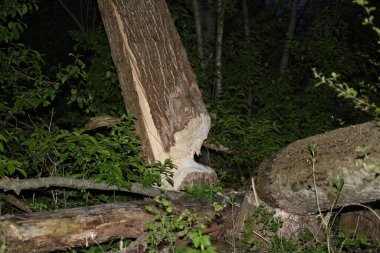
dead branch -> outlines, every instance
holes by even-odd
[[[175,199],[181,195],[180,193],[172,191],[165,191],[157,187],[146,188],[141,185],[137,183],[132,183],[131,188],[119,187],[115,185],[109,185],[103,182],[96,182],[92,180],[68,178],[66,177],[53,176],[51,177],[47,177],[28,179],[15,179],[7,178],[6,180],[2,179],[0,182],[0,189],[6,191],[14,191],[18,195],[23,190],[27,190],[43,188],[54,187],[70,188],[74,189],[97,190],[128,192],[150,197],[153,197],[164,194],[170,199]]]

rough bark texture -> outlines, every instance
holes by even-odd
[[[111,49],[112,56],[117,70],[124,100],[127,111],[136,116],[137,120],[136,128],[142,140],[144,152],[150,161],[158,160],[163,161],[169,158],[177,165],[178,170],[174,175],[174,189],[181,189],[185,184],[202,183],[210,184],[217,180],[214,170],[194,162],[193,157],[194,153],[199,153],[203,141],[207,136],[210,126],[210,118],[203,102],[201,94],[196,83],[196,79],[189,62],[167,7],[165,0],[133,0],[129,1],[115,0],[97,0]]]
[[[304,215],[318,212],[312,169],[311,157],[308,147],[310,143],[316,143],[315,170],[316,184],[320,207],[323,211],[331,208],[336,198],[336,191],[332,184],[334,179],[344,180],[344,185],[335,206],[336,207],[358,203],[369,203],[380,199],[380,178],[378,170],[380,165],[380,128],[377,122],[368,122],[361,124],[339,129],[323,134],[311,137],[292,143],[269,160],[261,165],[259,169],[260,181],[258,185],[258,191],[260,198],[270,205],[288,213]],[[355,151],[359,146],[363,148],[361,152]]]
[[[155,216],[148,213],[145,208],[146,205],[154,205],[153,201],[135,201],[133,202],[98,205],[89,207],[19,215],[8,215],[0,217],[0,245],[6,245],[8,252],[47,252],[68,249],[80,246],[88,246],[112,240],[117,240],[121,238],[129,238],[133,239],[140,238],[135,243],[122,252],[134,252],[135,247],[140,248],[146,244],[145,239],[145,224],[155,220]],[[174,202],[174,213],[178,215],[186,209],[193,213],[196,213],[202,223],[207,225],[214,216],[214,211],[213,207],[198,201],[190,200],[185,201]],[[210,231],[205,231],[211,234],[216,232],[211,223]],[[223,230],[223,227],[219,227],[218,231]],[[224,234],[220,231],[218,235]]]
[[[133,193],[141,195],[150,197],[154,197],[160,195],[165,194],[167,198],[173,200],[180,197],[180,193],[176,191],[168,191],[154,186],[149,188],[144,187],[137,183],[132,183],[130,188],[119,187],[116,185],[110,185],[104,182],[95,182],[94,180],[80,179],[76,179],[64,177],[53,176],[51,177],[47,177],[24,179],[15,179],[9,178],[0,180],[0,189],[6,191],[12,191],[19,195],[21,191],[52,187],[56,187],[78,189],[87,189],[109,191],[115,191]]]
[[[100,243],[114,239],[121,238],[138,238],[144,232],[144,224],[154,220],[154,216],[147,213],[144,207],[149,202],[130,202],[122,204],[109,204],[89,207],[87,208],[79,208],[41,213],[34,213],[25,215],[3,216],[0,219],[0,245],[6,243],[8,252],[47,252],[62,249],[67,249],[79,246],[86,246]]]

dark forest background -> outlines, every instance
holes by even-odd
[[[204,148],[198,160],[216,170],[224,188],[249,188],[249,179],[263,160],[296,140],[348,125],[364,122],[379,116],[379,42],[380,32],[376,29],[378,12],[370,8],[379,6],[379,1],[326,0],[210,0],[198,1],[198,18],[194,10],[194,0],[167,0],[168,6],[192,65],[212,119],[209,142],[230,148],[228,153]],[[161,183],[159,173],[169,170],[170,164],[147,164],[139,154],[139,140],[133,129],[133,116],[125,111],[116,73],[96,1],[92,0],[52,0],[28,1],[4,0],[0,5],[0,177],[29,178],[58,175],[79,178],[88,178],[128,187],[132,181],[148,186]],[[55,189],[23,192],[23,198],[40,211],[113,201],[121,196],[97,192]],[[84,126],[90,117],[100,115],[124,116],[115,128],[84,131]],[[14,207],[1,200],[1,214],[19,212]],[[217,31],[222,12],[223,43],[217,43]],[[201,29],[202,45],[196,32],[197,21]],[[217,59],[217,48],[221,46],[221,59]],[[294,30],[289,31],[292,21]]]

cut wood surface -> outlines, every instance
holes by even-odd
[[[380,128],[378,122],[369,122],[339,129],[294,142],[262,164],[259,169],[259,178],[258,190],[260,198],[269,205],[289,213],[304,215],[318,212],[316,193],[318,194],[319,205],[322,210],[328,210],[332,207],[337,196],[337,192],[333,185],[334,180],[344,180],[344,185],[334,206],[338,207],[358,203],[369,203],[380,199],[380,178],[379,174],[380,164]],[[310,143],[316,143],[314,168],[315,170],[316,190],[314,185],[312,157],[309,148]]]
[[[144,155],[151,161],[171,159],[178,169],[174,171],[174,190],[183,189],[185,185],[200,184],[212,184],[217,181],[216,173],[210,168],[197,163],[193,159],[195,154],[199,154],[203,142],[207,137],[211,125],[210,117],[202,100],[202,95],[196,83],[196,79],[165,1],[161,0],[128,1],[118,0],[98,0],[98,4],[110,46],[112,57],[116,67],[127,112],[133,114],[136,118],[136,129],[141,137]],[[166,188],[172,188],[167,183]]]

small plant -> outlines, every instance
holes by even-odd
[[[223,194],[223,188],[220,186],[197,185],[196,185],[192,185],[194,186],[186,186],[185,188],[185,192],[189,195],[206,202],[209,203],[213,203],[213,202],[218,194]]]
[[[154,199],[163,210],[163,212],[153,206],[147,206],[146,209],[150,212],[156,215],[156,221],[147,225],[148,233],[148,237],[147,241],[149,248],[149,252],[152,253],[159,252],[160,247],[166,247],[174,253],[175,243],[177,239],[189,238],[193,248],[187,249],[183,252],[199,253],[197,252],[212,253],[217,253],[211,244],[210,237],[203,234],[206,227],[200,222],[196,215],[191,213],[187,210],[181,212],[179,216],[174,214],[173,205],[172,203],[163,197],[159,196]],[[181,251],[185,249],[177,249]]]

